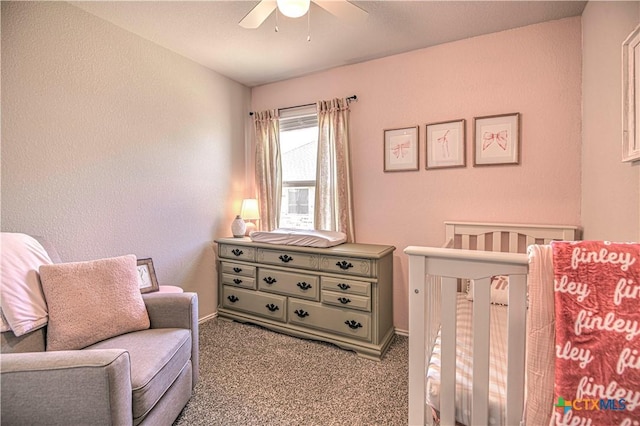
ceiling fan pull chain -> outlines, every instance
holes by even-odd
[[[309,42],[311,41],[310,30],[310,19],[311,9],[310,7],[307,13],[308,21],[308,31],[307,42]]]

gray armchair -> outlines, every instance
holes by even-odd
[[[149,329],[128,333],[98,342],[81,350],[65,351],[45,351],[46,327],[16,338],[11,330],[0,334],[1,355],[0,359],[1,415],[2,424],[31,425],[43,424],[50,425],[171,425],[189,400],[198,379],[198,299],[196,293],[148,293],[143,296],[151,324]]]

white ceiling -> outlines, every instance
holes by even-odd
[[[312,3],[310,19],[311,42],[307,42],[307,17],[292,19],[278,15],[279,32],[275,32],[275,12],[257,30],[242,29],[238,23],[259,1],[90,1],[70,3],[112,23],[195,61],[249,87],[300,76],[338,66],[351,64],[444,43],[545,21],[580,15],[585,7],[586,1],[351,1],[370,14],[364,23],[351,25]]]

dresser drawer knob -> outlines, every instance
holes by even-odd
[[[228,300],[233,303],[237,302],[240,299],[234,295],[231,295],[227,297]]]
[[[234,249],[230,252],[236,256],[239,256],[243,254],[243,251],[239,249]]]
[[[343,304],[347,304],[351,302],[351,300],[347,298],[343,297],[339,297],[341,298],[336,299]]]
[[[263,277],[263,281],[267,283],[269,285],[271,285],[277,282],[277,280],[276,279],[269,276],[264,278]]]
[[[293,260],[294,259],[290,256],[285,254],[286,255],[283,255],[279,256],[279,258],[282,262],[287,263]]]
[[[340,269],[345,270],[347,270],[353,267],[353,265],[349,262],[346,261],[336,262],[336,266],[340,267]]]
[[[239,273],[242,272],[242,268],[234,267],[233,270],[235,273]]]
[[[359,328],[362,328],[362,324],[353,320],[349,320],[345,321],[345,324],[349,326],[350,328],[355,330]]]
[[[336,285],[340,288],[340,289],[345,290],[349,289],[351,286],[347,284],[343,283],[340,283]]]
[[[271,304],[267,304],[266,307],[269,311],[274,312],[280,309],[279,308],[277,305],[276,305],[272,303]]]
[[[237,278],[233,279],[233,282],[237,285],[241,284],[243,282],[241,281],[243,280]]]
[[[309,313],[301,309],[299,310],[295,310],[294,312],[298,317],[303,318],[309,316]]]
[[[312,287],[311,285],[305,282],[298,282],[297,285],[300,289],[305,290],[311,289]]]

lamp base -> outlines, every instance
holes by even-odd
[[[249,236],[251,232],[258,230],[256,224],[251,221],[246,221],[245,224],[246,225],[245,236]]]

